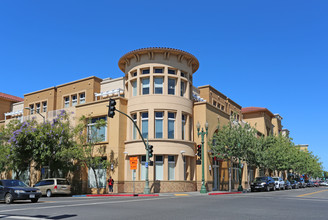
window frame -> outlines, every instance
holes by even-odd
[[[168,82],[167,85],[168,85],[167,89],[168,89],[167,91],[168,95],[175,95],[176,93],[175,89],[176,91],[176,82],[177,82],[176,78],[168,78]],[[170,85],[170,82],[173,82],[174,80],[174,88],[171,88],[169,87],[173,85]],[[170,92],[171,91],[173,92]]]
[[[43,112],[47,112],[47,101],[43,101],[42,104],[42,110]]]
[[[176,165],[175,156],[173,155],[168,155],[168,180],[175,180],[175,169]],[[173,166],[173,173],[172,170],[172,164]],[[173,161],[169,159],[172,159],[173,157]]]
[[[64,99],[64,108],[69,108],[70,106],[70,97],[69,96],[65,96]]]
[[[94,135],[89,133],[94,131],[93,129],[98,120],[104,119],[106,121],[106,125],[103,126],[96,130],[97,133],[99,132],[97,130],[100,130],[100,132],[103,127],[104,131],[104,135],[101,140],[100,137],[96,134],[97,141],[95,143],[107,142],[107,117],[105,116],[101,116],[97,117],[94,117],[89,120],[91,120],[87,125],[87,141],[90,142],[91,138],[90,139],[90,135]],[[103,135],[102,133],[99,135]],[[99,137],[99,141],[98,139]]]
[[[164,112],[162,111],[157,111],[153,112],[155,113],[155,130],[154,128],[155,133],[154,137],[157,139],[162,139],[164,136],[164,131],[163,133],[164,127]],[[157,122],[160,122],[161,123],[160,127],[161,125],[161,130],[160,134],[157,130]],[[156,113],[160,113],[162,114],[161,117],[156,115],[158,114]],[[157,136],[158,132],[160,135],[161,136]]]
[[[72,106],[76,106],[78,103],[78,98],[77,94],[73,94],[75,95],[72,95]]]
[[[86,96],[84,91],[83,93],[79,93],[79,104],[84,104],[86,101]]]
[[[167,127],[168,131],[167,129],[167,138],[170,139],[175,139],[175,129],[176,113],[174,112],[168,112],[167,119],[168,126]],[[170,125],[173,121],[173,127],[170,127]],[[175,117],[170,117],[170,114],[173,114],[174,116]],[[169,130],[172,128],[173,128],[173,131]]]
[[[141,130],[142,136],[146,139],[148,138],[149,134],[149,113],[147,112],[141,112]],[[147,124],[147,130],[148,131],[144,130],[144,122],[148,123]],[[147,114],[147,117],[144,117],[144,114]]]
[[[145,78],[141,78],[141,85],[142,95],[149,95],[150,93],[150,78],[148,77],[143,77]],[[148,80],[148,84],[144,84],[144,80]],[[148,93],[145,93],[145,91],[148,91]]]
[[[162,77],[154,77],[154,94],[163,94],[164,84],[164,78]],[[159,79],[161,80],[161,84],[156,84],[156,80],[157,80]],[[156,92],[156,89],[161,89],[161,92],[160,93]]]

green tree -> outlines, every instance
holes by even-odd
[[[234,160],[239,162],[239,189],[242,190],[241,183],[241,161],[243,160],[251,164],[256,164],[256,154],[255,150],[256,140],[256,131],[248,124],[242,124],[236,121],[231,120],[229,124],[222,127],[218,126],[218,130],[214,134],[209,145],[213,153],[211,156],[229,160],[231,162]],[[229,174],[229,184],[231,179]]]
[[[97,193],[101,192],[100,191],[100,185],[99,187],[100,177],[97,171],[100,169],[108,169],[109,167],[115,169],[118,165],[118,159],[114,157],[114,152],[111,150],[110,155],[109,161],[108,158],[104,159],[106,155],[106,145],[101,144],[102,140],[104,140],[104,135],[100,132],[103,127],[108,125],[107,124],[106,120],[102,119],[92,122],[93,119],[83,116],[80,118],[80,122],[76,128],[79,134],[79,150],[77,154],[77,158],[79,162],[85,167],[92,170],[95,177],[96,183]],[[92,124],[92,126],[89,125]]]
[[[62,174],[65,174],[73,168],[74,157],[73,154],[77,147],[75,130],[70,121],[70,116],[66,111],[62,110],[58,116],[51,121],[47,121],[38,125],[35,131],[35,146],[33,149],[33,159],[36,164],[36,168],[39,169],[46,166],[49,167],[51,177],[58,177]]]
[[[33,150],[36,144],[36,136],[37,122],[34,120],[30,120],[22,122],[16,120],[12,120],[8,125],[6,129],[5,135],[8,140],[7,145],[9,148],[9,153],[7,149],[8,156],[7,154],[8,162],[6,165],[6,171],[14,171],[18,180],[22,173],[28,170],[33,159]]]

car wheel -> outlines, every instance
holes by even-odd
[[[269,192],[270,191],[270,187],[268,186],[266,186],[266,191]]]
[[[47,198],[48,197],[51,197],[52,195],[52,193],[50,189],[48,189],[46,193]]]
[[[31,199],[31,202],[34,203],[38,202],[38,198],[35,198]]]
[[[7,204],[11,204],[13,201],[13,196],[9,193],[8,192],[5,196],[5,203]]]

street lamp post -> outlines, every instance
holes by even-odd
[[[204,136],[208,134],[208,124],[206,121],[205,126],[206,131],[204,133],[204,131],[203,127],[200,133],[200,126],[199,121],[197,124],[198,138],[200,134],[201,136],[201,157],[202,163],[201,161],[202,165],[202,184],[201,188],[200,193],[207,193],[206,187],[205,186],[204,169],[204,162],[205,164],[204,155]]]
[[[31,109],[30,107],[25,107],[25,109],[29,110],[31,112],[35,112],[40,115],[43,119],[44,124],[45,122],[45,116],[44,116],[40,113],[39,112],[34,110],[35,109]]]

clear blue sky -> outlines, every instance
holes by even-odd
[[[52,1],[36,0],[30,1],[0,0],[0,74],[1,78],[0,91],[21,97],[28,93],[94,75],[101,78],[110,77],[114,78],[123,76],[117,65],[119,58],[126,53],[135,49],[155,46],[176,48],[189,52],[197,57],[200,63],[200,68],[194,75],[194,85],[198,86],[210,84],[242,106],[266,107],[273,113],[279,113],[283,118],[283,126],[291,131],[291,136],[296,144],[309,144],[309,149],[319,156],[324,164],[324,168],[328,171],[327,120],[328,46],[328,0],[305,1],[301,0],[270,0],[188,1],[167,0],[163,1],[106,1],[60,0]]]

